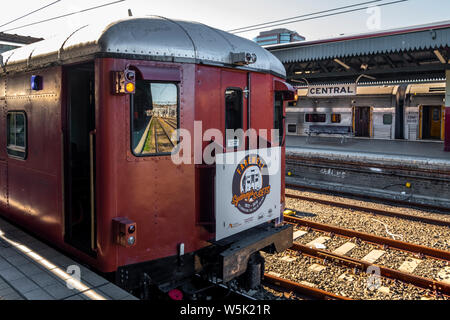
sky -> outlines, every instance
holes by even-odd
[[[12,30],[10,29],[52,17],[92,7],[114,1],[115,0],[60,0],[59,2],[45,9],[13,23],[0,28],[0,32],[5,31],[9,33],[48,38],[62,32],[66,33],[89,23],[104,19],[114,20],[127,17],[130,8],[134,16],[151,15],[159,15],[174,19],[197,21],[226,31],[237,28],[266,22],[369,1],[367,0],[322,0],[318,1],[304,0],[228,0],[224,1],[204,0],[167,0],[163,1],[149,0],[129,0],[107,7],[28,27]],[[410,0],[409,1],[383,7],[379,11],[367,10],[324,18],[290,24],[281,27],[297,31],[308,40],[313,40],[344,35],[370,32],[382,29],[391,29],[450,20],[450,0]],[[1,25],[32,11],[51,3],[56,0],[16,0],[12,1],[0,0],[1,13],[0,20]],[[238,34],[251,39],[258,35],[260,31],[266,31],[272,28]],[[395,0],[383,0],[378,3],[390,2]]]

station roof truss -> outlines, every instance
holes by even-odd
[[[445,79],[445,70],[450,68],[450,20],[436,24],[420,26],[365,34],[313,41],[300,42],[281,45],[274,45],[265,47],[281,60],[287,71],[287,76],[290,81],[310,84],[319,83],[343,83],[354,82],[360,77],[360,83],[376,82],[429,81],[440,79]]]

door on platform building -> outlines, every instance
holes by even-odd
[[[371,112],[371,108],[369,107],[355,107],[354,110],[354,128],[355,136],[358,137],[370,137]]]
[[[428,140],[442,140],[443,124],[444,114],[442,106],[422,106],[420,111],[421,115],[421,139]]]

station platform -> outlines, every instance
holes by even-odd
[[[444,147],[442,142],[422,141],[399,141],[360,139],[349,139],[341,144],[341,137],[310,137],[288,136],[286,140],[286,169],[289,174],[286,178],[286,183],[308,188],[313,188],[333,192],[338,192],[421,205],[433,206],[439,208],[450,208],[450,153],[443,151]]]
[[[138,299],[87,268],[83,266],[28,234],[0,217],[0,300],[138,300]]]
[[[394,162],[396,159],[416,161],[424,160],[426,161],[435,160],[442,160],[437,162],[444,164],[448,163],[450,167],[450,152],[444,152],[444,142],[424,141],[390,140],[379,140],[355,138],[349,138],[343,143],[341,143],[341,138],[327,137],[312,137],[308,138],[303,136],[286,136],[286,142],[287,150],[292,152],[304,150],[306,152],[315,152],[332,153],[337,155],[341,152],[350,155],[363,155],[369,158],[377,159],[380,155],[386,159],[392,159]]]

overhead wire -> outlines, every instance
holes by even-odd
[[[0,28],[15,22],[29,16],[33,14],[49,7],[61,1],[62,0],[58,0],[51,3],[39,8],[24,15],[14,19],[1,25],[0,24]]]
[[[355,12],[368,9],[372,7],[371,6],[367,6],[365,7],[359,8],[332,13],[313,17],[281,23],[269,25],[264,27],[258,27],[241,31],[231,32],[235,34],[253,31],[269,28],[300,22],[313,20],[322,18],[326,17],[335,16],[347,13]],[[377,7],[379,7],[391,5],[409,1],[410,0],[396,0],[398,1],[394,1],[377,5]]]
[[[374,0],[366,2],[365,2],[336,8],[324,10],[307,14],[305,14],[293,17],[281,19],[263,23],[238,28],[226,31],[229,32],[233,32],[238,31],[243,29],[247,29],[266,25],[280,22],[284,22],[288,20],[290,20],[307,17],[334,11],[346,9],[354,7],[368,4],[382,1],[384,0]]]
[[[24,25],[6,30],[0,31],[1,32],[9,32],[15,30],[20,29],[31,26],[55,20],[73,15],[86,12],[89,11],[112,5],[126,1],[127,0],[118,0],[116,1],[115,1],[100,5],[92,7],[77,11],[58,16],[50,18],[35,22]]]

